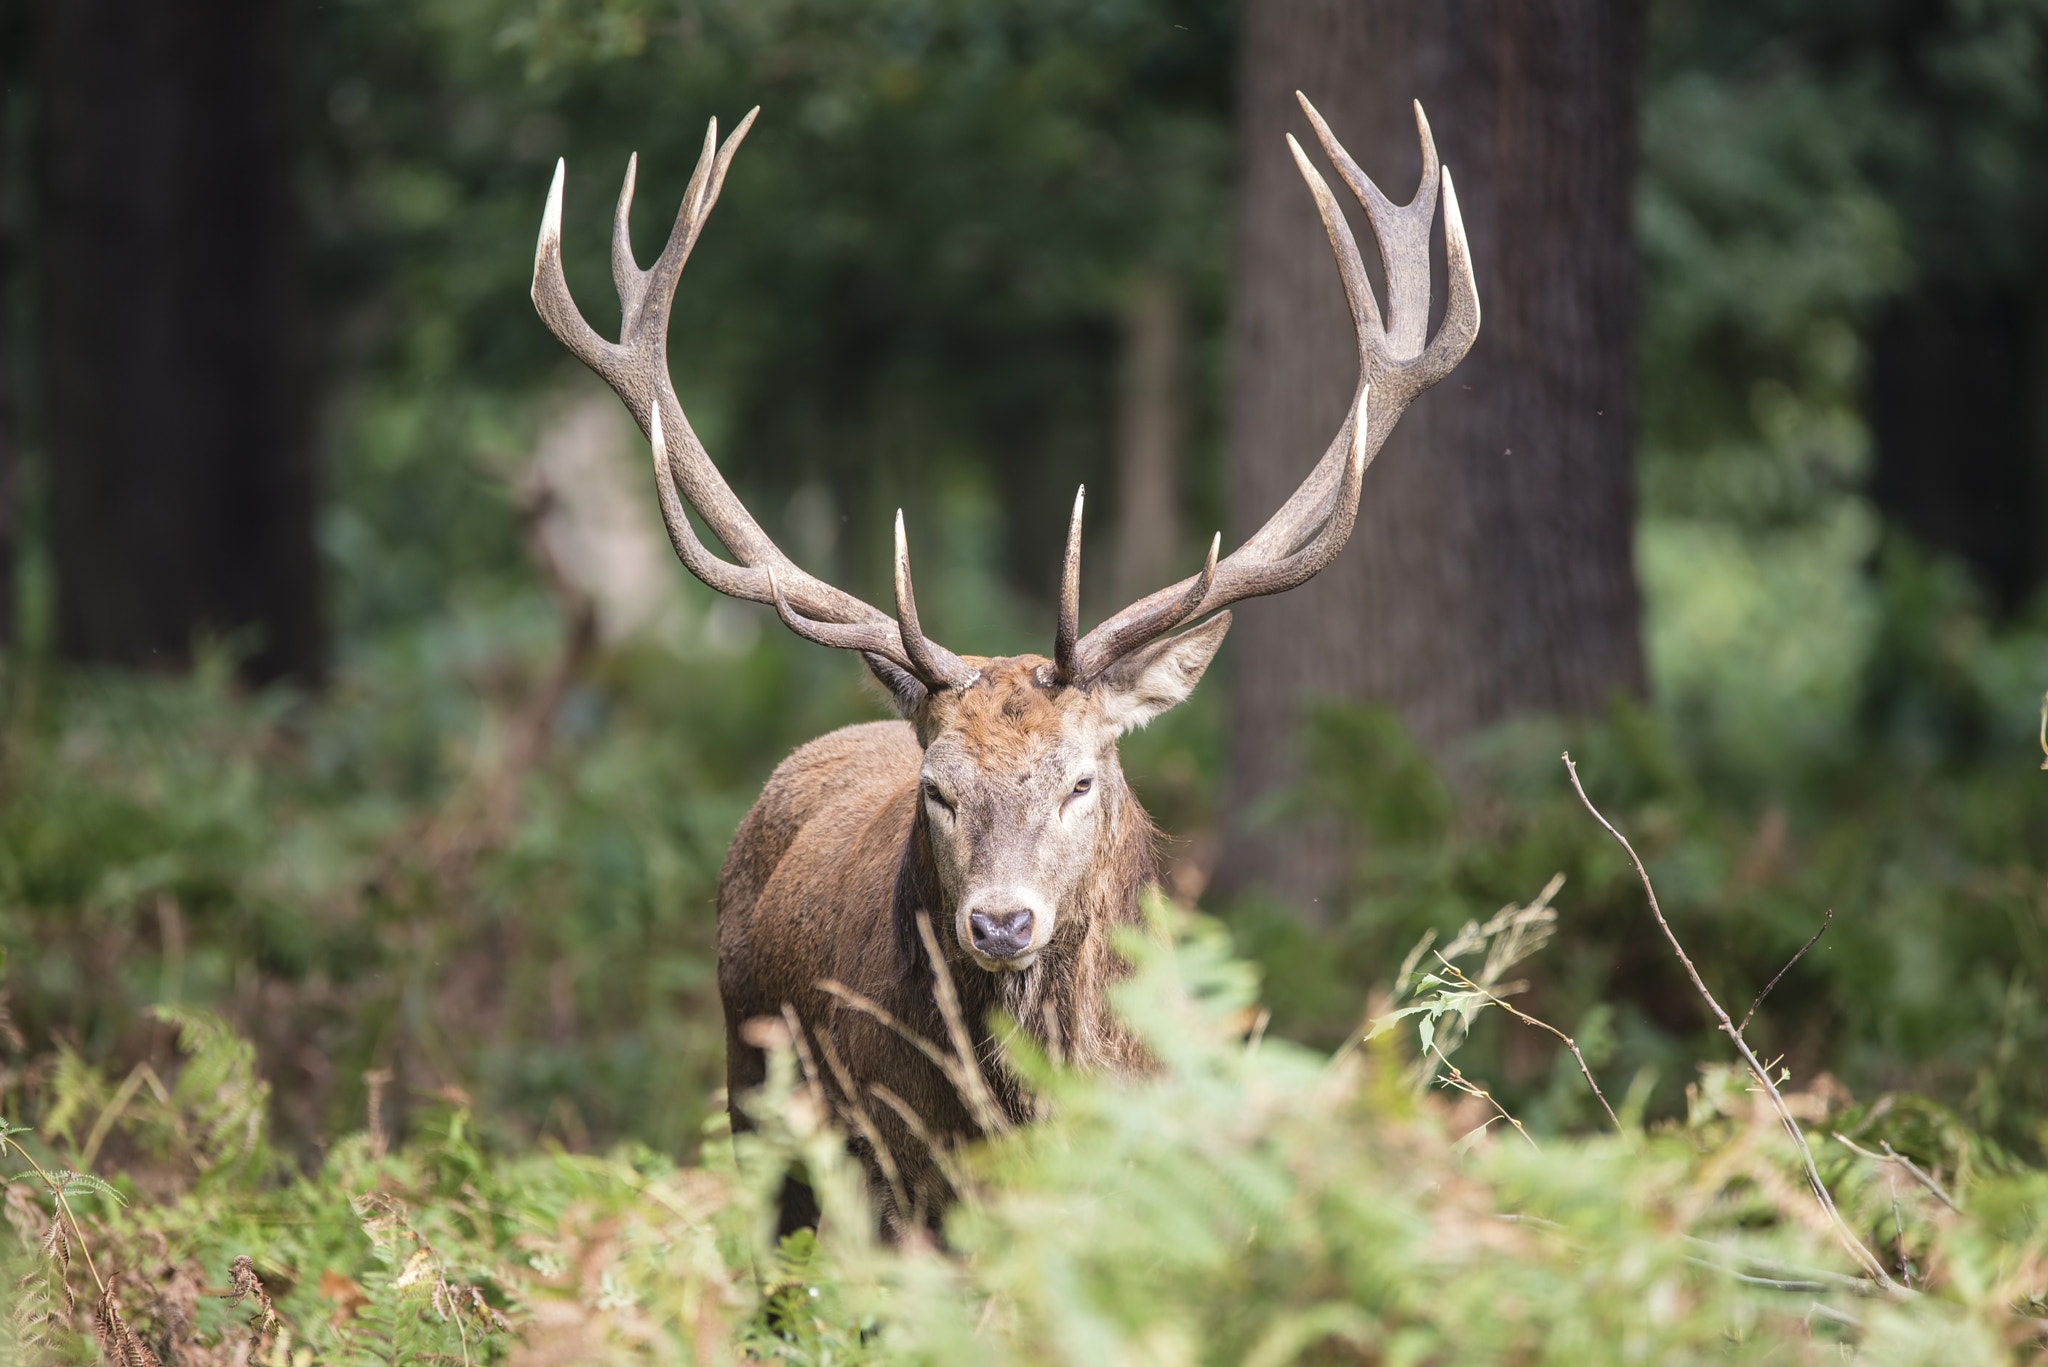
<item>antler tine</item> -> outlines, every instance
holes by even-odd
[[[650,409],[650,436],[659,505],[671,544],[678,558],[692,574],[714,589],[729,596],[746,597],[747,584],[742,571],[713,555],[699,539],[676,492],[673,470],[664,437],[660,407]],[[773,593],[772,574],[769,585]]]
[[[766,571],[778,616],[792,632],[802,638],[827,647],[858,650],[879,655],[916,677],[917,672],[902,646],[895,624],[886,622],[866,622],[850,624],[824,623],[806,618],[792,609],[780,589],[775,568],[769,565]]]
[[[922,662],[908,649],[896,623],[884,618],[853,623],[835,623],[810,619],[792,607],[782,589],[775,564],[762,566],[768,588],[768,597],[785,626],[801,638],[832,648],[857,650],[880,655],[933,688],[971,680],[972,672],[942,647],[918,638],[931,654]],[[684,564],[714,589],[733,568],[710,554],[698,539],[673,488],[657,409],[653,419],[654,464],[664,520],[673,547]],[[947,660],[961,668],[949,677],[929,667],[934,660],[943,669]],[[909,613],[915,621],[914,602]]]
[[[1309,160],[1307,155],[1291,133],[1284,138],[1298,169],[1313,197],[1335,256],[1364,357],[1374,350],[1384,352],[1384,329],[1377,303],[1354,234],[1326,180]]]
[[[760,112],[758,105],[742,119],[721,147],[717,137],[717,119],[710,119],[700,158],[688,184],[664,251],[647,273],[650,284],[656,285],[665,310],[685,263],[722,188],[723,181],[733,157]]]
[[[1095,628],[1078,646],[1076,677],[1085,683],[1122,656],[1187,620],[1251,597],[1286,591],[1316,575],[1342,550],[1353,530],[1363,473],[1411,399],[1454,369],[1476,339],[1481,315],[1465,234],[1449,172],[1440,166],[1429,125],[1419,103],[1415,107],[1424,164],[1423,181],[1410,204],[1397,207],[1365,176],[1306,98],[1297,95],[1326,153],[1366,210],[1378,242],[1388,286],[1387,326],[1383,324],[1358,245],[1328,185],[1291,135],[1287,140],[1323,221],[1353,315],[1360,357],[1359,391],[1342,427],[1321,460],[1269,520],[1230,556],[1197,575],[1151,594]],[[1425,349],[1429,300],[1428,232],[1442,181],[1450,296],[1444,322]]]
[[[895,591],[898,629],[903,652],[914,674],[929,687],[963,687],[977,676],[961,659],[922,634],[915,604],[903,516],[899,507],[895,521]]]
[[[637,152],[629,154],[628,164],[615,210],[611,251],[611,264],[616,293],[629,313],[638,307],[639,300],[635,297],[642,287],[644,274],[638,266],[632,251],[629,228],[630,213],[637,181]]]
[[[1447,265],[1449,288],[1445,318],[1413,371],[1416,392],[1435,384],[1453,369],[1471,348],[1480,328],[1481,312],[1465,233],[1450,170],[1446,166],[1442,173]]]
[[[1369,410],[1370,387],[1360,392],[1358,403],[1339,440],[1348,439],[1347,457],[1338,491],[1326,518],[1289,553],[1275,561],[1251,560],[1241,567],[1234,565],[1229,602],[1283,592],[1297,586],[1318,574],[1344,549],[1354,525],[1363,476],[1376,448]]]
[[[1413,104],[1423,161],[1422,179],[1409,205],[1395,206],[1353,160],[1306,96],[1297,91],[1297,98],[1327,156],[1366,210],[1378,242],[1388,290],[1387,330],[1373,341],[1382,343],[1382,359],[1390,363],[1412,358],[1421,351],[1426,335],[1430,293],[1427,232],[1435,215],[1440,166],[1431,131],[1419,100]]]
[[[1061,683],[1072,683],[1076,677],[1075,650],[1079,635],[1079,614],[1080,558],[1085,484],[1077,488],[1063,562],[1061,596],[1055,631],[1054,646],[1055,675]]]
[[[1213,534],[1203,570],[1191,582],[1191,586],[1176,599],[1160,602],[1149,611],[1125,614],[1091,634],[1077,664],[1075,677],[1088,680],[1125,654],[1175,628],[1194,614],[1212,589],[1218,567],[1221,533]],[[1146,600],[1146,604],[1166,596],[1162,594]]]
[[[736,150],[759,113],[756,108],[721,143],[715,119],[709,122],[703,148],[661,255],[647,271],[636,266],[628,226],[637,180],[637,155],[629,161],[614,217],[611,264],[623,311],[620,341],[610,343],[591,329],[576,307],[563,274],[561,242],[565,165],[558,161],[536,249],[533,300],[544,322],[567,348],[611,385],[649,436],[654,455],[659,500],[671,544],[687,569],[710,587],[728,596],[773,605],[786,624],[800,635],[826,645],[868,651],[900,665],[931,687],[946,686],[974,676],[957,657],[918,635],[906,644],[890,615],[802,571],[777,547],[734,495],[691,428],[669,379],[666,356],[667,327],[676,284],[720,191]],[[694,509],[733,559],[722,559],[705,546],[689,519]]]
[[[537,243],[531,297],[546,326],[575,356],[599,374],[604,374],[618,348],[601,337],[585,322],[569,294],[562,268],[561,253],[562,206],[566,167],[565,159],[559,158],[543,213],[543,221]]]

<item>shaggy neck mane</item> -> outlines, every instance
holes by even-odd
[[[1095,867],[1071,903],[1058,907],[1055,931],[1029,969],[991,973],[972,960],[957,943],[953,927],[955,909],[944,895],[930,847],[927,816],[921,802],[899,859],[892,916],[900,988],[913,1026],[941,1045],[946,1037],[937,1002],[933,967],[916,923],[920,911],[928,918],[960,1000],[966,1024],[998,1096],[1021,1120],[1032,1104],[1001,1066],[986,1018],[999,1007],[1056,1060],[1091,1071],[1126,1072],[1141,1066],[1141,1048],[1108,1010],[1105,992],[1130,969],[1110,944],[1114,927],[1143,925],[1139,894],[1157,882],[1154,827],[1133,794],[1119,783],[1121,800]]]

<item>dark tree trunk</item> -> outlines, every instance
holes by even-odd
[[[21,553],[23,468],[25,444],[21,335],[24,318],[23,230],[27,176],[25,157],[31,100],[26,80],[35,39],[29,0],[0,0],[0,657],[9,657],[18,644],[19,558]]]
[[[1247,605],[1237,632],[1222,880],[1231,889],[1260,884],[1303,907],[1340,881],[1346,858],[1343,833],[1298,822],[1252,830],[1247,815],[1296,776],[1303,703],[1321,697],[1392,705],[1419,739],[1440,752],[1476,728],[1517,713],[1587,713],[1645,686],[1632,558],[1634,261],[1632,214],[1641,13],[1630,0],[1467,0],[1366,4],[1343,0],[1251,0],[1243,29],[1230,488],[1240,536],[1281,503],[1338,429],[1356,377],[1355,349],[1337,273],[1282,134],[1315,145],[1292,92],[1306,92],[1369,174],[1397,201],[1412,195],[1421,166],[1409,99],[1425,104],[1445,164],[1454,170],[1485,319],[1476,347],[1453,376],[1415,402],[1368,473],[1351,546],[1320,578],[1288,595]],[[1444,280],[1440,240],[1433,294],[1441,312]]]
[[[1117,603],[1131,602],[1184,575],[1179,512],[1183,403],[1180,389],[1184,328],[1178,291],[1170,277],[1155,274],[1138,282],[1126,304],[1118,405],[1115,561],[1112,596]]]
[[[312,528],[313,484],[300,346],[296,223],[292,196],[291,7],[266,0],[62,0],[44,5],[38,93],[41,112],[38,325],[49,454],[57,649],[71,660],[177,666],[200,633],[249,633],[246,671],[255,678],[318,675],[323,639]]]
[[[2008,611],[2019,607],[2048,571],[2048,431],[2040,397],[2048,391],[2048,309],[2022,287],[1989,288],[1936,279],[1893,306],[1873,332],[1868,407],[1877,455],[1871,492],[1887,517],[1928,547],[1957,556],[1973,569],[1997,606]]]

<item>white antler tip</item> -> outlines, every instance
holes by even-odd
[[[566,159],[559,157],[544,209],[543,220],[536,247],[532,296],[538,305],[540,295],[541,277],[545,261],[551,247],[558,248],[561,236],[561,210],[566,168]]]
[[[566,172],[566,158],[558,158],[544,210],[542,233],[543,239],[559,240],[561,232],[562,204]]]
[[[1450,169],[1444,165],[1441,175],[1446,240],[1448,249],[1458,254],[1459,258],[1468,258],[1469,252],[1465,231]]]
[[[1368,455],[1367,436],[1369,416],[1370,383],[1362,386],[1355,409],[1351,447],[1351,458],[1355,466],[1362,468]]]
[[[1304,150],[1293,135],[1290,133],[1285,135],[1287,145],[1300,172],[1313,186],[1321,180],[1320,174],[1309,159]]]
[[[1302,110],[1314,128],[1319,139],[1327,150],[1334,138],[1326,121],[1306,95],[1297,90],[1296,98]]]
[[[1419,139],[1425,163],[1425,176],[1427,173],[1427,164],[1437,157],[1432,130],[1420,101],[1415,100],[1414,109]]]

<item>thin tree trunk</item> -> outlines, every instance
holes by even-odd
[[[259,0],[68,0],[44,7],[45,39],[40,60],[39,331],[48,444],[58,651],[75,660],[176,667],[202,633],[252,633],[245,670],[257,678],[318,675],[323,641],[312,527],[313,484],[302,368],[292,179],[290,7]]]
[[[1634,249],[1631,217],[1641,12],[1630,0],[1460,0],[1370,5],[1341,0],[1251,0],[1243,29],[1230,488],[1241,535],[1281,502],[1338,429],[1356,376],[1355,348],[1336,272],[1282,134],[1314,144],[1292,94],[1306,92],[1370,175],[1398,201],[1411,196],[1421,167],[1409,99],[1424,102],[1444,161],[1454,170],[1485,318],[1477,346],[1451,378],[1416,401],[1368,473],[1351,547],[1309,586],[1245,609],[1237,634],[1221,881],[1234,889],[1260,884],[1304,907],[1342,881],[1348,834],[1304,819],[1252,829],[1249,817],[1297,778],[1303,707],[1316,697],[1391,705],[1422,742],[1442,753],[1471,731],[1517,713],[1588,713],[1645,687],[1632,559]],[[1442,310],[1441,243],[1434,294]]]
[[[1179,478],[1183,424],[1181,383],[1183,323],[1179,296],[1170,278],[1155,274],[1138,283],[1125,307],[1119,401],[1117,451],[1118,466],[1115,601],[1130,603],[1188,572],[1175,558],[1180,553]]]

